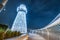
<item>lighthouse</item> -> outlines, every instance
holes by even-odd
[[[27,33],[27,24],[26,19],[27,9],[25,5],[23,4],[22,4],[18,6],[17,9],[17,14],[12,26],[11,30],[13,31],[17,31],[23,33]]]

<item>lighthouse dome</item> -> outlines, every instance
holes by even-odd
[[[17,7],[17,13],[19,11],[23,11],[27,13],[27,9],[25,5],[23,4],[21,4],[21,5]]]

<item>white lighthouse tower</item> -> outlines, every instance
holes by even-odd
[[[27,33],[27,26],[26,19],[27,9],[25,5],[23,4],[21,4],[21,5],[17,7],[17,15],[13,23],[11,30],[14,31],[18,31],[22,33]]]

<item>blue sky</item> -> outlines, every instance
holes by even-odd
[[[21,4],[25,4],[26,5],[28,10],[27,19],[27,25],[29,29],[33,29],[42,28],[52,21],[57,15],[59,12],[60,14],[60,0],[9,0],[6,6],[5,7],[6,10],[5,11],[3,10],[0,14],[0,24],[6,24],[10,27],[11,27],[16,16],[17,12],[16,13],[17,6],[19,6]],[[0,0],[0,1],[1,1],[2,0]]]

